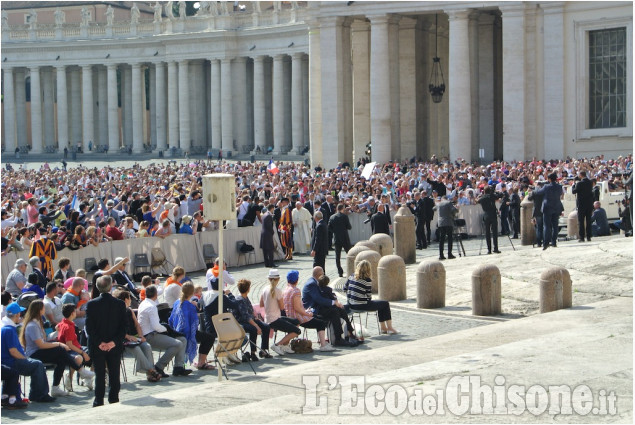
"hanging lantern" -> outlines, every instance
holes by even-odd
[[[435,15],[435,56],[433,59],[433,63],[432,70],[429,83],[429,91],[432,97],[433,103],[440,103],[446,88],[443,77],[442,68],[441,69],[440,59],[438,56],[438,17],[439,16]]]

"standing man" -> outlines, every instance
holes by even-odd
[[[563,197],[562,186],[557,183],[557,175],[555,172],[548,175],[549,183],[542,188],[535,191],[536,195],[543,195],[543,200],[541,210],[543,214],[544,230],[543,250],[548,249],[550,242],[552,247],[556,247],[558,232],[558,220],[564,209],[561,200]]]
[[[302,203],[299,201],[295,203],[296,207],[292,212],[292,216],[294,233],[294,246],[295,250],[305,254],[310,251],[311,231],[311,221],[312,217],[308,210],[304,208]]]
[[[455,257],[452,253],[452,238],[453,234],[454,218],[458,212],[458,209],[451,203],[452,195],[448,195],[442,199],[442,200],[438,205],[434,206],[438,213],[439,243],[439,260],[445,260],[444,252],[444,243],[447,235],[448,240],[448,259],[454,259]]]
[[[330,218],[335,212],[333,204],[333,199],[332,195],[327,195],[325,199],[327,200],[321,205],[320,210],[326,223],[329,223]],[[332,250],[332,234],[330,230],[328,232],[328,248]]]
[[[421,197],[421,193],[417,191],[414,195],[414,213],[416,221],[416,249],[426,249],[427,247],[426,236],[425,232],[426,218],[426,207],[425,203]]]
[[[334,236],[336,265],[338,270],[339,277],[343,277],[343,270],[341,266],[341,252],[343,248],[347,252],[351,247],[351,243],[348,231],[352,229],[348,215],[344,213],[344,204],[339,204],[337,207],[337,213],[330,218],[328,225],[329,230]]]
[[[110,404],[119,402],[120,378],[120,363],[123,347],[123,343],[126,332],[126,307],[124,302],[113,297],[110,293],[112,285],[112,280],[110,276],[101,276],[96,283],[100,296],[87,303],[86,328],[88,339],[89,354],[93,361],[96,379],[95,388],[95,399],[93,403],[93,408],[104,405],[105,385],[105,368],[108,367],[109,381],[109,391],[108,400]]]
[[[314,220],[316,224],[311,243],[311,256],[314,257],[313,268],[318,266],[325,270],[325,259],[328,252],[328,230],[326,222],[323,219],[323,215],[321,211],[317,211],[314,216]]]
[[[536,189],[529,194],[528,199],[533,202],[532,215],[532,221],[535,227],[536,237],[536,243],[538,247],[542,246],[544,237],[543,232],[543,216],[541,211],[542,203],[544,195],[538,194]],[[539,190],[544,186],[544,180],[540,180],[536,181]]]
[[[572,193],[576,195],[576,205],[578,217],[579,235],[578,242],[584,242],[585,237],[586,235],[587,241],[591,241],[592,229],[592,218],[594,200],[593,189],[593,184],[587,176],[587,172],[581,169],[578,173],[578,178],[572,188]]]
[[[428,191],[424,189],[422,193],[422,199],[424,203],[425,209],[425,217],[426,237],[428,246],[431,242],[431,228],[430,224],[433,219],[434,215],[434,210],[435,204],[434,199],[430,196]]]
[[[267,211],[263,216],[260,240],[260,247],[263,251],[265,267],[271,268],[278,267],[273,263],[275,246],[274,245],[274,237],[275,233],[274,228],[273,215],[274,205],[268,204]]]
[[[377,203],[377,212],[371,216],[371,220],[372,234],[384,233],[388,235],[390,234],[390,226],[389,221],[385,212],[385,206],[381,203]]]
[[[293,260],[293,221],[291,211],[288,207],[289,203],[289,198],[285,197],[281,201],[281,212],[279,228],[281,243],[285,251],[285,260]]]
[[[489,185],[484,188],[484,194],[476,200],[481,206],[484,213],[483,220],[485,227],[487,247],[488,249],[487,253],[492,254],[492,236],[493,234],[494,248],[494,253],[501,253],[498,249],[498,222],[497,209],[495,203],[497,198],[495,194],[492,194],[492,189]]]

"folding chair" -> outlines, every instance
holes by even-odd
[[[213,244],[204,244],[203,247],[203,254],[206,265],[212,264],[215,259],[218,255],[215,251]]]
[[[89,257],[84,259],[84,268],[86,272],[86,277],[89,282],[91,281],[91,278],[98,269],[97,263],[96,259],[92,257]]]
[[[146,269],[150,269],[150,273],[151,271],[151,265],[149,261],[148,260],[147,254],[143,253],[141,254],[135,254],[133,258],[133,276],[137,274],[137,269],[141,268],[145,270]]]
[[[361,315],[365,313],[366,314],[366,318],[365,325],[368,329],[368,318],[369,314],[374,314],[377,321],[378,335],[381,335],[381,331],[378,316],[378,311],[356,310],[350,307],[349,312],[351,324],[355,325],[354,324],[355,317],[357,315],[360,329],[360,337],[364,337],[361,319]]]
[[[256,250],[254,250],[247,252],[243,252],[242,250],[242,246],[246,244],[246,240],[241,240],[236,242],[236,249],[238,254],[238,258],[237,265],[238,267],[240,264],[240,259],[241,257],[245,257],[246,255],[253,255],[254,257],[254,263],[256,258],[255,251]],[[249,261],[245,258],[245,265],[247,265]]]
[[[164,253],[161,248],[152,248],[151,253],[152,260],[150,268],[151,268],[151,271],[157,268],[162,267],[166,273],[163,274],[168,274],[171,272],[167,268],[166,263],[174,267],[167,259]]]
[[[221,313],[212,317],[212,321],[217,334],[217,344],[214,353],[215,360],[218,364],[227,380],[228,380],[227,371],[224,361],[229,355],[235,355],[243,346],[246,334],[244,330],[231,313]],[[255,370],[249,361],[248,363],[255,375]]]

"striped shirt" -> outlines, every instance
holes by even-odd
[[[367,302],[371,300],[371,282],[361,279],[359,280],[355,279],[353,274],[353,276],[349,277],[344,287],[346,293],[347,299],[347,303],[352,306],[357,305],[367,304]]]

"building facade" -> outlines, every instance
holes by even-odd
[[[130,149],[134,153],[149,151],[171,153],[216,151],[222,149],[225,155],[267,150],[279,155],[309,152],[312,165],[329,167],[363,158],[370,142],[372,161],[436,157],[486,162],[495,159],[515,160],[623,154],[633,151],[632,40],[632,2],[247,2],[243,11],[233,11],[233,2],[202,2],[195,16],[175,16],[173,2],[144,4],[142,10],[109,11],[109,1],[93,8],[89,17],[82,7],[71,22],[63,6],[46,5],[54,21],[46,23],[31,9],[2,9],[3,147],[5,154],[19,150],[36,154],[82,146],[84,153]],[[428,87],[437,55],[446,89],[439,103],[433,102]]]

